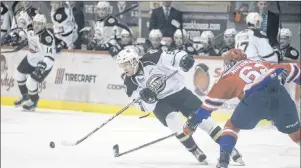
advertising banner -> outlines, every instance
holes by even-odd
[[[130,102],[131,100],[125,93],[126,88],[121,77],[121,72],[118,68],[114,59],[105,52],[91,52],[87,51],[83,52],[74,52],[68,51],[66,52],[62,52],[57,58],[50,74],[39,86],[40,97],[41,99],[65,101],[90,103],[114,105],[119,105],[123,106]],[[223,61],[222,59],[207,57],[209,58],[197,58],[194,66],[189,72],[185,73],[185,80],[187,88],[193,91],[199,98],[203,100],[206,94],[210,89],[216,80],[220,77],[223,70]],[[15,53],[3,54],[1,56],[1,96],[9,96],[16,97],[20,95],[15,76],[17,67],[26,54],[27,50],[23,50]],[[225,113],[231,113],[238,103],[238,99],[228,100],[218,111]],[[286,87],[292,96],[293,100],[300,99],[300,91],[296,92],[296,84],[291,84]]]

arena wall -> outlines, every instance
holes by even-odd
[[[39,108],[76,111],[81,112],[92,112],[108,114],[114,114],[132,100],[126,96],[125,91],[126,87],[123,84],[121,73],[116,64],[114,59],[106,52],[98,51],[67,50],[58,55],[54,66],[51,72],[44,82],[39,85],[40,99]],[[220,76],[223,69],[223,61],[221,57],[196,57],[196,62],[193,68],[188,73],[180,72],[185,75],[187,87],[193,91],[201,100],[213,84]],[[16,68],[26,54],[27,50],[22,50],[15,53],[1,54],[1,105],[7,105],[12,106],[14,102],[20,95],[15,77]],[[233,99],[226,102],[223,107],[213,113],[213,117],[219,122],[224,122],[229,118],[238,101],[237,99]],[[291,84],[286,87],[298,106],[300,101],[300,87],[294,84]],[[133,107],[126,111],[124,115],[142,115],[146,114]],[[11,48],[1,48],[2,51],[7,50],[11,50]]]

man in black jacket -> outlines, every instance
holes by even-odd
[[[277,37],[278,33],[279,25],[279,14],[274,13],[268,10],[270,3],[266,1],[257,1],[258,13],[260,13],[263,19],[263,20],[261,28],[262,31],[266,32],[267,36],[269,40],[270,45],[273,47],[278,45]]]
[[[173,35],[177,28],[171,24],[172,20],[175,20],[180,23],[180,27],[182,28],[182,12],[179,11],[171,6],[171,2],[169,1],[164,1],[163,4],[163,6],[152,10],[152,12],[150,20],[149,30],[156,29],[160,29],[163,35],[163,37],[173,37]]]

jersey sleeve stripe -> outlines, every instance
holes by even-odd
[[[288,78],[286,79],[288,79],[287,82],[289,83],[295,79],[300,75],[300,71],[298,67],[294,65],[291,64],[292,68]]]
[[[205,99],[205,102],[208,104],[215,106],[220,106],[224,103],[222,102],[218,102],[207,99]]]
[[[224,103],[226,100],[226,99],[212,98],[207,96],[206,95],[205,100],[211,100],[211,101]]]
[[[211,105],[205,102],[203,102],[202,106],[204,109],[213,111],[218,109],[220,106],[217,106]]]
[[[50,56],[45,56],[45,59],[47,57],[48,58],[53,61],[54,61],[54,58]]]

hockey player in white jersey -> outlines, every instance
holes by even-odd
[[[69,3],[70,2],[52,1],[51,4],[51,18],[53,25],[53,29],[55,37],[59,39],[59,41],[57,47],[57,52],[58,52],[63,48],[73,49],[73,43],[77,40],[78,36],[78,27],[75,21],[72,8]]]
[[[22,8],[21,8],[14,13],[15,17],[13,17],[12,26],[11,28],[12,30],[18,28],[27,28],[28,25],[32,24],[32,20],[35,15],[39,13],[39,12],[36,8],[32,7],[32,2],[28,1],[21,1]]]
[[[185,87],[185,85],[183,73],[188,71],[194,65],[194,58],[184,51],[177,50],[166,52],[157,51],[157,54],[153,53],[147,53],[140,59],[135,49],[123,49],[117,56],[116,61],[118,65],[126,74],[124,81],[126,88],[126,93],[129,97],[134,98],[140,97],[142,100],[140,103],[146,111],[153,111],[158,120],[165,126],[171,129],[172,131],[177,133],[176,137],[187,149],[190,152],[196,157],[198,161],[204,164],[205,163],[206,155],[200,150],[191,136],[185,136],[182,130],[182,128],[184,121],[177,112],[180,111],[186,117],[187,117],[202,104],[201,100]],[[219,143],[219,139],[222,129],[212,118],[208,118],[204,124],[199,127],[206,131],[215,142]],[[241,156],[235,148],[232,159],[235,161],[239,161],[243,164]],[[165,76],[169,75],[176,70],[180,71],[161,84],[161,82]],[[157,88],[155,91],[149,88]]]
[[[117,27],[117,19],[111,15],[112,13],[112,7],[109,2],[103,1],[99,1],[95,7],[95,11],[98,18],[98,19],[94,24],[94,31],[95,31],[93,39],[89,42],[88,47],[89,45],[89,50],[91,50],[95,49],[95,47],[108,43],[111,39],[116,39],[118,38],[120,34],[120,29],[118,25]]]
[[[38,91],[38,83],[42,82],[47,76],[50,72],[54,63],[55,47],[55,43],[54,36],[51,30],[46,28],[46,17],[41,14],[37,14],[33,19],[33,24],[31,24],[25,29],[19,32],[20,36],[23,40],[27,38],[29,50],[25,57],[20,63],[17,68],[16,78],[19,88],[21,95],[22,95],[20,99],[15,101],[14,104],[15,106],[19,106],[23,105],[23,109],[27,111],[34,111],[37,106],[39,98]]]
[[[292,33],[289,29],[285,28],[283,28],[279,31],[279,35],[280,51],[280,61],[287,60],[297,60],[299,57],[299,53],[295,48],[291,46],[291,41]]]
[[[186,52],[191,55],[195,55],[196,53],[196,49],[194,48],[192,43],[190,41],[189,43],[189,38],[187,33],[185,29],[177,29],[174,34],[173,38],[175,46],[173,46],[173,48],[171,50],[175,49],[187,51]]]
[[[271,63],[278,63],[279,61],[278,59],[279,55],[278,53],[274,51],[274,50],[269,43],[266,33],[260,30],[261,25],[263,20],[260,14],[255,12],[252,12],[248,14],[246,18],[246,22],[248,26],[248,28],[238,33],[235,38],[235,47],[240,49],[244,51],[249,59],[254,60],[263,60],[267,61]]]
[[[199,41],[202,45],[202,49],[201,47],[199,51],[197,51],[197,55],[202,56],[219,56],[219,52],[217,48],[216,50],[215,44],[215,40],[214,33],[211,31],[203,31],[199,39],[201,41]]]
[[[223,45],[220,50],[219,53],[219,55],[223,55],[228,51],[234,48],[235,46],[235,36],[237,32],[236,31],[234,28],[228,28],[230,29],[226,29],[224,33],[223,41]]]

